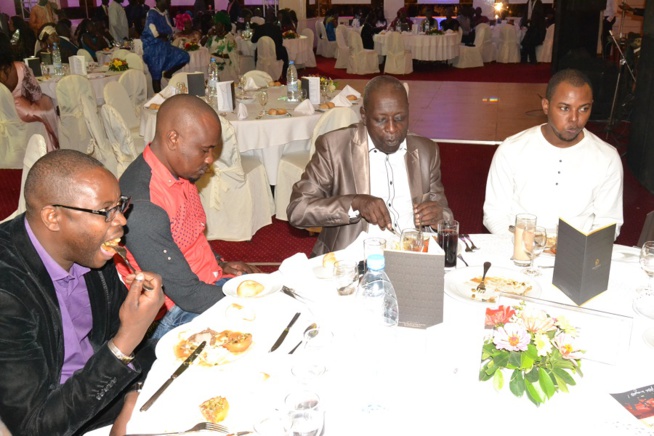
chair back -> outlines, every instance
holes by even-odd
[[[125,49],[120,49],[116,50],[112,53],[111,58],[114,59],[119,58],[117,59],[125,60],[130,51]]]
[[[127,54],[125,59],[128,65],[129,69],[132,69],[141,71],[145,71],[145,67],[144,62],[140,56],[134,53],[129,53]]]
[[[262,58],[267,59],[272,59],[276,60],[277,58],[276,50],[274,42],[271,38],[267,36],[263,36],[258,40],[257,45],[257,58],[260,59]]]
[[[309,42],[309,46],[313,51],[314,39],[314,32],[309,28],[304,28],[301,32],[302,35],[306,36]]]
[[[0,83],[0,168],[17,169],[23,167],[26,154],[26,143],[32,134],[40,134],[46,136],[47,132],[43,124],[37,121],[27,123],[20,119],[16,109],[13,96],[7,87]]]
[[[336,107],[325,112],[319,119],[313,130],[310,145],[310,155],[312,156],[315,151],[315,143],[318,137],[328,132],[354,124],[359,122],[359,118],[354,110],[348,107]]]
[[[63,77],[57,84],[55,89],[57,98],[57,103],[59,110],[59,136],[60,148],[69,149],[74,149],[86,154],[92,153],[93,148],[92,139],[84,119],[84,113],[81,104],[82,101],[86,101],[95,108],[96,104],[96,97],[87,77],[79,75],[69,75]]]
[[[137,118],[140,118],[140,113],[141,109],[147,100],[147,84],[145,75],[140,71],[131,69],[126,71],[120,76],[118,81],[125,89],[136,112]]]
[[[360,33],[356,31],[350,31],[349,34],[349,46],[351,53],[359,53],[363,51],[364,50]],[[395,33],[397,32],[392,32]]]
[[[243,75],[246,79],[251,78],[254,80],[255,84],[259,87],[263,87],[268,86],[269,83],[273,81],[271,75],[265,71],[257,70],[252,70],[247,72]]]
[[[281,76],[283,68],[283,61],[277,59],[275,44],[271,38],[267,36],[262,36],[257,43],[257,58],[256,69],[265,71],[269,73],[273,80],[278,80]]]
[[[318,19],[315,24],[317,38],[321,40],[325,40],[327,39],[325,26],[322,20]]]
[[[404,53],[405,49],[403,40],[400,32],[391,31],[387,36],[388,40],[388,44],[387,53],[390,54],[397,54]],[[354,31],[350,33],[355,33]]]
[[[515,26],[507,23],[502,23],[500,26],[500,43],[517,43],[517,37],[516,33]]]
[[[143,44],[141,39],[133,39],[133,52],[138,55],[141,56],[143,55]]]
[[[337,26],[335,30],[336,41],[339,48],[347,48],[349,47],[347,33],[348,33],[347,29],[343,26]],[[349,32],[352,33],[358,33],[356,32]]]
[[[104,128],[103,123],[98,113],[95,101],[91,102],[87,99],[82,99],[81,102],[85,123],[91,138],[91,145],[88,154],[103,163],[106,168],[118,178],[118,163],[112,149]]]
[[[173,86],[177,86],[177,84],[182,83],[188,88],[188,81],[187,77],[188,73],[186,72],[177,72],[172,76],[168,83],[168,85]]]
[[[117,163],[117,177],[120,177],[132,161],[135,160],[139,153],[137,152],[128,126],[124,123],[123,118],[117,109],[110,104],[105,103],[100,110],[105,132]]]
[[[112,81],[105,84],[103,91],[105,103],[109,104],[119,113],[128,129],[134,129],[139,127],[140,123],[139,119],[137,117],[135,108],[126,90],[122,84],[117,81]]]
[[[79,48],[77,52],[77,55],[84,56],[86,62],[94,62],[94,60],[92,56],[89,51],[83,48]]]

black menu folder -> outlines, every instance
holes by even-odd
[[[41,59],[36,57],[29,57],[31,58],[26,58],[25,61],[27,65],[32,71],[32,72],[35,77],[39,77],[43,75],[41,69]]]
[[[588,233],[583,233],[560,218],[558,227],[557,248],[552,283],[568,296],[578,305],[582,304],[605,291],[608,287],[612,252],[616,225],[614,224],[594,230]]]
[[[190,95],[194,95],[202,98],[205,94],[205,84],[204,75],[201,71],[197,73],[187,73],[188,92]]]

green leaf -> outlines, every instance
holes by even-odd
[[[522,352],[510,352],[508,360],[508,366],[511,368],[521,368],[521,363],[522,359],[521,358]]]
[[[566,384],[571,385],[576,385],[576,382],[572,376],[564,369],[559,368],[555,368],[551,371],[555,374],[554,375],[563,380]]]
[[[492,374],[489,373],[488,368],[488,363],[484,365],[481,367],[479,375],[479,380],[483,381],[487,381],[488,380],[491,378]]]
[[[541,388],[545,395],[549,398],[556,392],[556,388],[552,379],[546,370],[540,367],[538,371],[539,373],[539,384]]]
[[[504,379],[502,371],[497,371],[494,373],[493,380],[493,384],[494,388],[498,391],[502,389],[504,383]]]
[[[525,372],[525,378],[529,380],[530,382],[534,383],[538,382],[539,377],[538,373],[538,369],[539,368],[535,367],[530,370],[531,371]]]
[[[553,375],[556,381],[558,389],[562,392],[568,393],[569,392],[568,387],[565,381],[566,380],[561,379],[556,373],[553,373]]]
[[[526,390],[528,398],[537,406],[545,402],[541,394],[540,389],[537,388],[537,386],[527,379],[525,379]]]
[[[525,381],[521,370],[514,370],[511,377],[510,384],[510,390],[515,396],[520,397],[524,394],[525,390]]]

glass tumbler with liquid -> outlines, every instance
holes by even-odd
[[[444,264],[445,268],[452,268],[456,267],[458,246],[459,226],[459,222],[452,220],[447,221],[443,220],[438,223],[437,231],[438,229],[438,243],[445,253],[445,260]]]
[[[515,265],[520,266],[528,266],[530,263],[529,255],[525,251],[522,242],[523,238],[523,234],[526,229],[535,229],[537,221],[536,215],[525,213],[516,214],[514,232],[514,250],[512,259]]]

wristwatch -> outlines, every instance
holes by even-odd
[[[107,343],[107,345],[109,349],[114,355],[119,360],[126,365],[130,363],[131,363],[134,358],[134,354],[129,355],[129,356],[124,354],[121,350],[116,347],[113,341],[113,339],[110,339]]]

